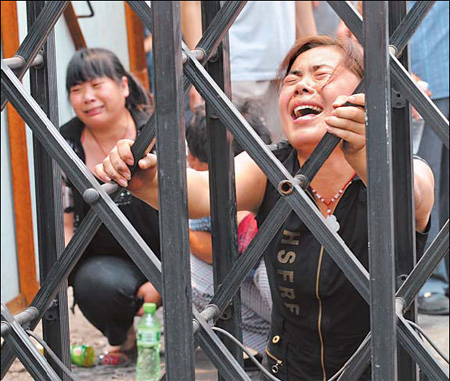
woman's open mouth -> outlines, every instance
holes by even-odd
[[[293,111],[292,116],[294,120],[301,118],[309,119],[318,115],[322,113],[324,109],[318,106],[308,105],[301,105],[296,107],[295,107]]]

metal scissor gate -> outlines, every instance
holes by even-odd
[[[340,380],[356,380],[372,360],[373,380],[417,380],[417,365],[432,380],[448,380],[448,372],[433,356],[407,321],[415,319],[414,308],[410,308],[417,293],[435,267],[448,251],[448,221],[416,266],[413,220],[412,173],[409,121],[409,101],[448,148],[449,122],[418,88],[401,62],[407,62],[407,42],[435,2],[418,2],[407,14],[406,2],[364,1],[364,21],[348,2],[328,1],[365,48],[365,78],[359,89],[365,88],[369,125],[367,129],[369,227],[370,256],[370,276],[338,235],[327,228],[322,217],[303,191],[339,140],[327,133],[300,173],[293,178],[259,138],[229,100],[229,70],[222,53],[227,50],[226,33],[245,4],[241,1],[202,1],[204,33],[196,49],[190,52],[181,42],[179,2],[154,1],[151,8],[143,1],[127,1],[130,6],[153,33],[156,80],[156,109],[133,148],[134,157],[141,157],[152,139],[157,135],[160,178],[160,224],[163,259],[161,264],[113,201],[119,186],[112,184],[100,185],[58,132],[55,53],[53,27],[67,5],[68,1],[27,2],[29,32],[14,58],[4,59],[1,64],[2,108],[9,101],[32,130],[35,140],[35,153],[42,285],[29,308],[13,317],[2,302],[2,331],[1,371],[2,379],[17,356],[34,379],[51,380],[68,377],[51,360],[47,361],[32,344],[24,329],[33,330],[43,318],[44,339],[66,364],[70,364],[67,313],[66,279],[101,224],[106,225],[146,276],[164,296],[166,378],[170,380],[194,380],[194,348],[199,345],[207,353],[224,380],[250,380],[238,361],[243,357],[236,347],[219,339],[213,331],[211,322],[217,323],[239,337],[239,300],[234,294],[292,209],[296,212],[368,303],[383,308],[371,308],[371,332],[346,366]],[[206,101],[212,154],[211,167],[212,214],[216,293],[209,306],[201,313],[192,308],[190,278],[184,146],[183,95],[192,83]],[[228,129],[283,195],[245,253],[236,260],[233,172]],[[63,248],[63,236],[60,185],[60,169],[64,172],[92,207],[67,247]],[[31,96],[19,81],[31,66]],[[45,65],[35,66],[41,53],[44,59]],[[383,178],[382,183],[375,183],[374,178]]]

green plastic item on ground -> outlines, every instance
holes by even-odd
[[[80,367],[92,367],[95,363],[95,352],[93,347],[88,345],[71,345],[70,349],[71,349],[71,363]]]

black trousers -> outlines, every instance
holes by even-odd
[[[108,339],[110,345],[120,345],[125,342],[128,330],[132,326],[134,317],[142,305],[142,299],[136,297],[138,289],[147,280],[131,259],[127,258],[108,256],[93,256],[83,261],[72,276],[72,284],[74,292],[74,298],[80,309],[87,320],[103,333]]]

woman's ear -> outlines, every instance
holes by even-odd
[[[126,76],[122,76],[121,82],[120,85],[122,92],[126,99],[130,94],[129,85],[129,83],[128,79]]]

